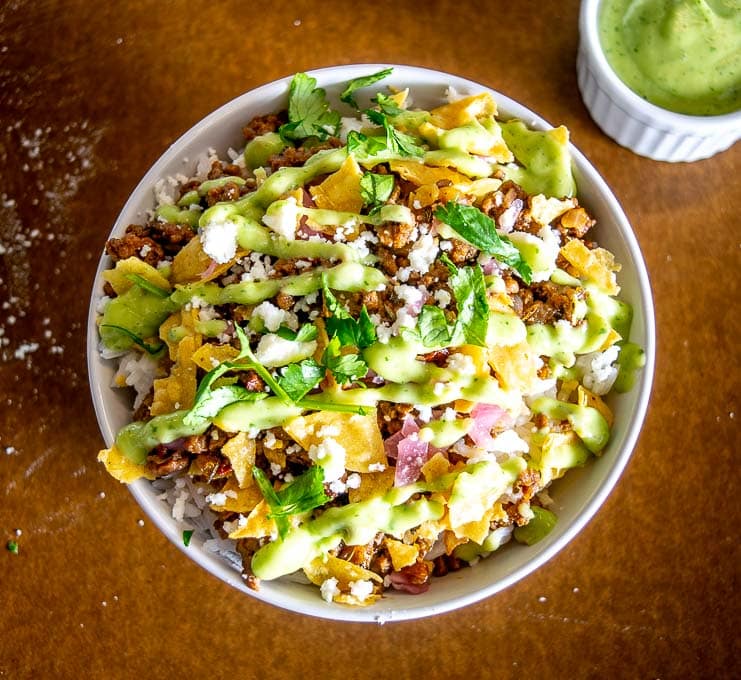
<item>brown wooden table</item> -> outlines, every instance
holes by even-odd
[[[635,156],[601,134],[582,105],[575,81],[578,2],[367,2],[115,2],[18,0],[0,6],[0,385],[0,540],[17,539],[20,554],[0,550],[0,678],[238,677],[251,678],[451,678],[466,677],[643,678],[738,677],[738,467],[739,249],[739,146],[708,161],[670,166]],[[650,411],[639,445],[618,487],[589,526],[545,568],[485,602],[433,619],[379,626],[316,621],[265,605],[231,589],[188,560],[154,528],[124,488],[106,475],[94,458],[101,444],[86,380],[84,334],[90,287],[104,239],[130,191],[166,146],[210,110],[258,84],[301,70],[354,62],[387,62],[427,66],[462,75],[497,89],[572,131],[573,141],[604,174],[634,225],[651,273],[657,311],[658,363]]]

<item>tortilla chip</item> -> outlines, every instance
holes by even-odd
[[[622,336],[616,331],[612,328],[610,328],[609,332],[605,339],[599,348],[599,351],[603,351],[607,349],[617,342],[622,340]]]
[[[254,485],[254,480],[252,474],[252,470],[255,464],[256,444],[254,439],[248,437],[246,432],[241,432],[228,440],[222,447],[221,453],[229,459],[231,466],[240,488],[244,489]]]
[[[452,530],[456,538],[464,538],[472,541],[478,544],[482,543],[488,535],[490,531],[490,525],[491,519],[494,513],[493,507],[486,510],[480,519],[462,524],[458,526],[453,526]]]
[[[150,412],[153,416],[191,408],[193,404],[197,387],[196,366],[191,360],[194,353],[200,345],[201,335],[188,335],[178,342],[175,362],[168,377],[154,380],[154,397]]]
[[[489,348],[489,363],[495,372],[504,390],[516,390],[527,393],[532,385],[538,380],[539,358],[527,342],[527,340],[512,346],[502,346],[494,345]]]
[[[549,225],[558,217],[576,206],[576,200],[572,198],[562,200],[555,198],[547,198],[542,194],[538,194],[530,197],[529,202],[531,217],[539,224],[543,226]]]
[[[478,200],[499,189],[502,183],[500,179],[490,177],[473,180],[468,180],[464,183],[455,186],[456,189]]]
[[[442,526],[440,520],[427,520],[417,527],[405,532],[403,539],[405,543],[413,544],[420,539],[426,541],[430,544],[434,544],[437,540],[442,530]],[[430,499],[439,502],[444,503],[445,499],[436,494],[432,494]]]
[[[308,188],[317,206],[322,209],[359,213],[364,204],[360,191],[360,183],[363,173],[353,155],[349,155],[337,171],[328,176],[321,184]]]
[[[263,453],[268,461],[269,463],[278,465],[282,470],[286,465],[286,453],[280,450],[283,444],[282,440],[276,440],[276,444],[275,448],[269,448],[265,446],[263,448]],[[279,443],[281,447],[278,446]]]
[[[133,256],[126,259],[118,261],[114,269],[105,270],[102,274],[103,278],[112,286],[115,292],[119,295],[123,294],[133,286],[135,283],[126,277],[130,275],[139,275],[153,285],[168,291],[172,290],[168,280],[156,269],[137,257]]]
[[[438,199],[440,203],[446,203],[452,201],[457,202],[462,195],[461,191],[454,185],[444,186],[439,189]]]
[[[614,422],[614,416],[611,410],[599,395],[594,394],[589,390],[581,385],[577,386],[577,403],[581,406],[586,406],[594,408],[604,417],[607,422],[610,429],[611,429]]]
[[[441,452],[437,452],[422,466],[421,471],[426,481],[431,481],[446,474],[450,471],[450,464],[448,460]]]
[[[242,513],[251,511],[263,500],[263,496],[259,488],[256,484],[246,488],[241,488],[236,478],[232,477],[227,482],[220,492],[225,494],[226,499],[223,505],[210,504],[211,509],[218,512],[231,512]]]
[[[450,555],[457,546],[467,543],[468,539],[464,537],[459,537],[451,530],[444,531],[442,536],[446,554]]]
[[[424,185],[434,185],[440,181],[449,181],[455,184],[465,183],[468,178],[454,170],[446,167],[433,167],[426,165],[419,161],[401,160],[391,160],[388,165],[392,171],[399,174],[404,179],[413,183],[420,187]]]
[[[232,346],[227,344],[205,343],[192,355],[192,361],[199,367],[208,372],[215,368],[223,362],[232,360],[239,354],[239,350]]]
[[[252,537],[256,538],[271,537],[277,536],[277,526],[274,520],[268,517],[270,513],[270,508],[264,498],[253,508],[243,524],[234,531],[229,534],[229,538],[234,539]],[[259,490],[256,486],[244,491],[250,491],[256,488],[259,494]]]
[[[568,402],[570,401],[572,395],[579,385],[578,380],[566,380],[562,382],[562,383],[557,395],[558,400]]]
[[[98,455],[98,461],[103,463],[108,473],[120,482],[129,484],[141,478],[151,480],[155,479],[155,475],[150,472],[145,465],[137,465],[127,458],[114,444],[110,449],[101,450]]]
[[[370,471],[370,466],[380,464],[386,466],[388,462],[386,456],[380,431],[378,427],[375,410],[364,416],[350,413],[332,412],[316,412],[306,416],[300,416],[287,422],[283,427],[287,434],[307,450],[313,445],[317,445],[329,436],[334,439],[346,450],[346,459],[345,466],[348,471],[365,473]]]
[[[364,473],[360,473],[361,482],[358,488],[351,488],[348,491],[350,503],[358,502],[382,495],[394,486],[395,470],[393,467],[388,467],[382,471]]]
[[[621,265],[615,262],[613,254],[602,248],[588,249],[581,240],[572,239],[560,249],[560,253],[577,271],[580,275],[596,283],[599,288],[610,295],[616,295],[621,291],[616,281],[615,272],[620,271]]]
[[[497,105],[490,93],[483,92],[476,95],[465,97],[454,102],[449,103],[436,108],[431,111],[430,123],[440,128],[449,129],[459,127],[480,117],[497,116]]]
[[[420,186],[419,189],[410,193],[408,201],[408,205],[410,208],[419,209],[433,205],[438,200],[439,192],[439,188],[434,184]]]
[[[347,591],[351,582],[365,580],[370,580],[380,584],[384,580],[378,574],[350,562],[328,554],[328,555],[316,558],[303,567],[304,572],[309,580],[316,585],[320,585],[329,578],[337,578],[339,589]]]
[[[210,281],[224,274],[237,260],[247,253],[243,250],[238,250],[234,258],[224,264],[216,264],[203,250],[200,238],[194,236],[173,258],[171,273],[172,283],[179,284],[197,281],[201,282]]]
[[[477,375],[486,377],[490,375],[490,372],[488,362],[488,349],[485,347],[467,344],[459,347],[456,351],[467,356],[471,357],[476,370]]]
[[[405,567],[416,563],[419,552],[417,545],[409,545],[397,540],[386,538],[385,545],[391,558],[394,571],[398,571]]]

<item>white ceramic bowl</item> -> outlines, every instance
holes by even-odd
[[[639,247],[623,211],[602,178],[579,151],[571,148],[580,201],[599,219],[598,235],[600,243],[611,250],[624,266],[619,276],[623,298],[633,306],[635,315],[632,339],[645,348],[647,362],[633,391],[611,398],[616,420],[613,435],[602,457],[570,473],[550,488],[559,520],[551,534],[532,547],[510,544],[479,564],[434,580],[428,592],[416,596],[391,591],[371,607],[357,608],[323,602],[316,587],[285,581],[262,582],[258,593],[247,589],[239,574],[219,557],[205,551],[195,538],[186,549],[182,543],[182,528],[172,518],[168,508],[157,497],[149,482],[140,480],[129,487],[144,511],[176,546],[214,575],[257,599],[300,613],[339,620],[383,622],[421,617],[448,611],[483,599],[518,581],[550,559],[582,529],[607,497],[628,461],[644,419],[652,381],[654,358],[654,316],[648,277]],[[141,220],[145,210],[153,208],[153,186],[158,179],[184,171],[183,158],[194,159],[211,146],[222,154],[228,147],[240,148],[241,126],[256,115],[277,111],[286,106],[289,78],[284,78],[242,95],[203,119],[169,148],[143,178],[126,203],[110,235],[121,236],[127,225]],[[114,364],[99,358],[95,306],[102,293],[101,272],[112,264],[105,255],[99,264],[88,323],[88,365],[91,390],[98,420],[106,444],[110,447],[118,430],[130,420],[130,404],[122,390],[111,388]],[[504,117],[518,117],[539,130],[551,127],[546,122],[516,102],[481,85],[461,78],[431,70],[395,65],[393,75],[382,84],[411,88],[415,104],[424,108],[440,103],[448,85],[463,93],[492,92]],[[322,69],[311,73],[327,91],[331,101],[336,102],[344,84],[351,79],[378,71],[385,66],[364,64]]]
[[[578,85],[585,103],[592,117],[602,130],[621,145],[640,155],[657,160],[674,162],[704,159],[726,149],[741,138],[741,111],[715,116],[696,116],[677,113],[656,106],[635,93],[619,78],[608,62],[602,50],[599,38],[598,21],[600,0],[582,0],[579,24],[580,39],[577,58]]]

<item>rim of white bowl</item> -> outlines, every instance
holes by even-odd
[[[413,596],[404,601],[404,606],[383,607],[383,600],[370,607],[351,607],[325,603],[318,595],[315,601],[303,601],[281,591],[252,591],[246,587],[240,575],[218,556],[184,546],[180,529],[170,516],[163,511],[164,504],[155,505],[149,481],[140,480],[127,486],[143,510],[163,534],[186,555],[214,576],[256,599],[298,614],[339,621],[382,623],[415,619],[446,613],[478,602],[516,583],[546,563],[571,541],[593,517],[611,492],[631,457],[646,416],[653,379],[655,359],[655,319],[650,283],[642,253],[625,213],[604,180],[581,152],[570,142],[572,166],[606,201],[635,266],[636,279],[645,330],[645,365],[633,390],[639,391],[622,445],[608,473],[589,497],[567,529],[553,541],[548,542],[527,562],[488,586],[430,605],[415,605]],[[460,90],[491,92],[507,117],[519,118],[535,129],[550,129],[552,125],[522,105],[487,86],[456,75],[416,66],[366,63],[323,68],[306,72],[323,84],[324,76],[332,75],[334,84],[390,67],[413,87],[425,84],[454,87]],[[118,229],[123,216],[134,206],[142,203],[142,193],[150,191],[156,180],[160,179],[163,166],[180,155],[191,139],[234,110],[239,110],[257,98],[271,98],[287,92],[292,74],[253,89],[224,104],[194,125],[167,149],[141,179],[120,212],[111,233]],[[87,362],[89,382],[97,420],[107,446],[111,446],[116,434],[106,409],[104,392],[111,389],[100,381],[96,319],[96,309],[100,294],[98,287],[102,272],[107,266],[107,257],[101,257],[96,272],[89,308],[87,342]]]
[[[680,129],[707,134],[724,130],[731,130],[736,126],[741,126],[741,110],[712,116],[701,116],[679,113],[665,109],[646,100],[632,90],[627,84],[622,81],[609,63],[602,49],[599,33],[599,6],[603,0],[582,0],[579,18],[579,28],[581,47],[591,59],[591,64],[599,71],[596,75],[602,87],[607,90],[614,101],[621,104],[627,111],[640,116],[647,125],[665,132],[675,132]]]

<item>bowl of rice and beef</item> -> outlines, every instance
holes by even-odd
[[[97,456],[174,544],[208,571],[251,596],[292,611],[341,620],[385,622],[442,613],[490,596],[540,567],[580,531],[610,493],[632,453],[647,407],[653,371],[654,321],[648,276],[635,236],[615,197],[588,161],[570,143],[566,127],[553,128],[521,105],[479,84],[440,72],[406,66],[354,65],[296,74],[246,93],[206,117],[168,149],[136,187],[108,237],[92,294],[88,334],[88,363],[93,400],[106,447]]]

